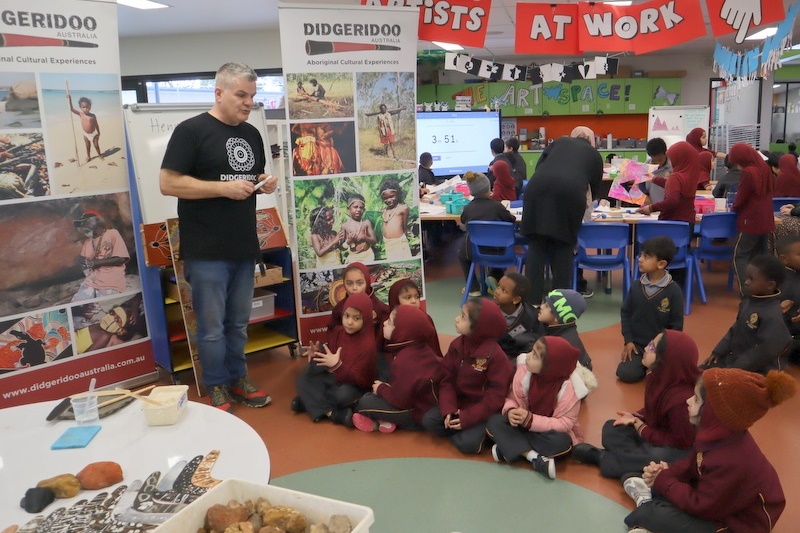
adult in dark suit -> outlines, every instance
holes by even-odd
[[[578,234],[587,206],[587,189],[591,190],[591,197],[596,197],[603,173],[603,161],[598,151],[583,139],[564,137],[553,142],[543,155],[524,191],[521,233],[527,237],[529,246],[526,267],[526,272],[532,286],[530,302],[537,305],[541,302],[544,291],[544,266],[549,261],[553,275],[553,288],[572,288],[573,256]]]

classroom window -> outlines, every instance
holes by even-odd
[[[195,75],[155,76],[139,76],[123,77],[123,89],[137,89],[134,102],[145,103],[175,103],[214,102],[214,73],[199,73]],[[267,109],[281,109],[285,107],[285,88],[282,74],[276,71],[264,72],[258,72],[256,101],[262,102]],[[134,97],[127,94],[126,98]]]

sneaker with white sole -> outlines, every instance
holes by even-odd
[[[550,479],[556,479],[556,474],[555,463],[553,459],[539,455],[531,461],[533,468],[538,472]]]
[[[491,448],[491,453],[493,458],[495,462],[499,463],[506,462],[505,458],[499,450],[497,444],[494,444]]]
[[[623,487],[625,491],[636,503],[637,507],[642,505],[642,504],[652,500],[652,491],[650,487],[648,487],[642,478],[633,476],[626,479],[623,483]]]

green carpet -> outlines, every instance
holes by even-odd
[[[457,335],[455,328],[455,317],[460,313],[461,291],[464,287],[464,280],[460,278],[451,278],[442,280],[426,282],[425,290],[427,312],[433,319],[439,334]],[[619,311],[622,303],[622,293],[621,288],[615,286],[611,294],[606,294],[604,290],[596,287],[597,282],[593,273],[587,272],[590,286],[596,289],[593,297],[587,300],[587,310],[578,321],[578,329],[582,332],[598,329],[619,323],[620,319]],[[617,272],[615,281],[620,277]]]
[[[371,507],[375,516],[375,524],[369,529],[375,533],[448,533],[453,532],[468,533],[542,531],[617,533],[626,530],[623,522],[627,509],[589,490],[562,480],[549,480],[525,466],[511,466],[466,460],[423,458],[403,458],[352,462],[304,471],[274,479],[270,484]]]

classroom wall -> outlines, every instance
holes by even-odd
[[[178,34],[167,36],[151,36],[120,39],[121,68],[123,76],[148,74],[169,74],[185,72],[212,71],[227,61],[242,61],[255,68],[279,68],[281,55],[279,33],[275,31],[241,31],[233,32],[201,34]],[[707,105],[709,101],[709,79],[714,76],[711,56],[703,57],[696,55],[677,54],[673,55],[653,55],[620,57],[620,64],[647,71],[680,69],[688,72],[683,81],[682,105]],[[542,64],[554,61],[566,61],[563,57],[559,59],[535,57],[536,63]],[[463,75],[453,71],[446,71],[449,76],[457,77]],[[528,55],[523,64],[527,64],[533,60]],[[459,83],[463,77],[454,81],[446,83]]]
[[[161,35],[120,39],[121,76],[153,74],[168,74],[215,71],[220,65],[230,61],[244,62],[254,68],[279,68],[281,64],[281,53],[279,33],[275,31],[240,31],[216,33]]]
[[[242,61],[255,68],[281,68],[281,55],[279,31],[260,31],[246,31],[125,38],[120,39],[121,74],[125,76],[151,74],[169,74],[214,71],[222,64],[229,61]],[[681,103],[685,105],[709,105],[710,79],[717,76],[712,68],[712,57],[695,54],[664,54],[656,53],[642,56],[626,56],[620,58],[620,63],[633,69],[646,71],[679,69],[688,71],[683,79]],[[772,77],[764,82],[764,91],[762,103],[762,142],[768,142],[772,83]],[[638,127],[629,128],[630,124],[619,125],[619,136],[641,137]],[[562,58],[535,57],[536,63],[541,64],[556,61],[566,61]],[[448,76],[460,76],[457,72],[447,71]],[[528,55],[522,65],[533,61]]]

